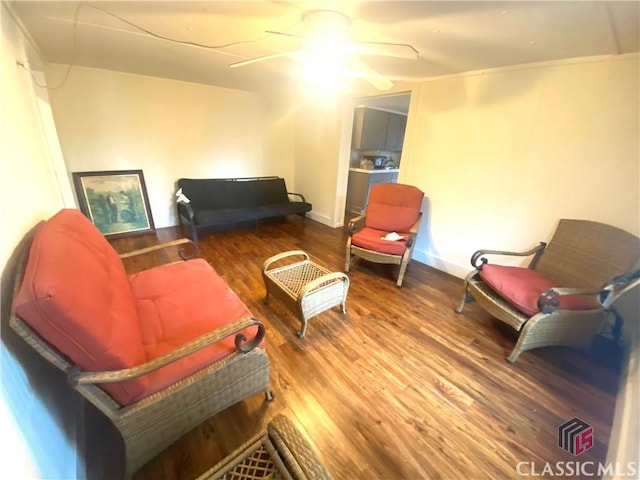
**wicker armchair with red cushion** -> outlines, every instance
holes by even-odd
[[[401,287],[406,270],[412,255],[421,218],[421,210],[424,193],[414,186],[395,183],[383,183],[374,185],[371,190],[365,214],[354,218],[349,223],[349,236],[347,242],[345,272],[349,271],[353,256],[357,256],[369,261],[377,263],[400,265],[396,285]]]
[[[77,210],[65,209],[39,225],[36,229],[16,283],[10,326],[36,350],[67,375],[72,386],[110,419],[121,434],[125,449],[125,478],[129,476],[182,435],[216,413],[258,392],[265,392],[269,399],[269,361],[263,346],[264,328],[207,262],[196,258],[163,265],[127,276],[121,258],[162,248],[184,248],[191,241],[184,239],[119,256],[95,226]]]
[[[467,302],[474,300],[488,312],[522,333],[507,360],[514,363],[522,352],[540,347],[557,346],[588,347],[610,313],[620,319],[613,305],[618,298],[639,283],[637,271],[640,253],[638,237],[616,227],[588,220],[561,219],[549,244],[543,242],[528,251],[514,252],[495,250],[479,250],[472,255],[471,262],[474,268],[465,279],[463,297],[456,311],[460,313]],[[514,266],[489,263],[487,256],[533,257],[527,266]]]

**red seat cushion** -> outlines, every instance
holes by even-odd
[[[424,195],[422,191],[415,187],[410,185],[391,183],[373,185],[371,190],[366,211],[365,226],[387,232],[409,232],[418,219]]]
[[[123,369],[144,363],[146,359],[133,296],[125,270],[117,253],[89,220],[77,210],[66,209],[61,211],[38,228],[31,246],[22,284],[14,300],[13,308],[18,315],[48,342],[85,371],[102,371]],[[145,392],[147,379],[143,378],[103,385],[103,389],[121,404]]]
[[[129,277],[141,327],[143,347],[148,361],[168,353],[184,344],[233,321],[251,315],[249,310],[207,262],[202,259],[196,259],[185,262],[166,265],[134,274]],[[138,398],[152,394],[236,351],[234,341],[234,335],[156,371],[148,375],[148,385]],[[243,332],[249,339],[255,335],[257,327],[250,327]]]
[[[367,227],[365,227],[352,235],[352,245],[354,245],[368,250],[372,250],[379,253],[384,253],[394,255],[403,255],[407,248],[406,241],[409,235],[407,232],[396,232],[405,237],[401,240],[395,241],[384,240],[380,239],[390,232]]]
[[[540,312],[537,303],[539,296],[548,289],[559,286],[535,271],[527,268],[486,264],[481,267],[479,274],[480,278],[505,300],[525,314],[532,316]],[[559,296],[559,309],[576,310],[592,309],[598,307],[595,303],[580,295]]]

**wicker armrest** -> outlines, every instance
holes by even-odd
[[[267,429],[268,436],[273,443],[281,458],[293,478],[301,479],[331,480],[332,476],[328,471],[309,444],[288,418],[282,415],[277,415],[270,423]]]
[[[350,236],[358,230],[361,229],[364,224],[364,222],[366,218],[366,214],[352,218],[349,222],[348,225],[348,232]]]
[[[577,295],[587,297],[593,297],[594,305],[594,309],[599,303],[599,296],[601,290],[596,291],[576,288],[560,288],[554,287],[547,290],[540,295],[537,301],[537,305],[541,312],[546,313],[552,313],[558,310],[559,302],[561,296]]]
[[[420,212],[418,218],[412,227],[409,232],[409,236],[406,243],[407,247],[411,247],[417,235],[420,225],[422,216],[422,212]]]
[[[315,290],[319,289],[334,283],[337,281],[346,282],[347,286],[349,284],[349,280],[348,276],[341,272],[333,272],[321,276],[315,279],[310,281],[303,286],[298,294],[300,301],[307,295]]]
[[[81,372],[79,367],[74,367],[67,372],[68,379],[73,386],[80,384],[109,383],[115,383],[142,376],[165,366],[232,335],[236,333],[235,343],[236,349],[242,353],[247,353],[255,348],[263,340],[265,332],[264,325],[254,317],[244,317],[204,335],[164,355],[142,365],[122,370],[98,372]],[[258,325],[258,331],[255,337],[249,340],[239,331],[254,325]]]
[[[178,254],[183,261],[195,257],[197,254],[197,245],[190,239],[183,238],[180,239],[137,250],[136,250],[118,255],[121,259],[125,259],[155,251],[188,244],[191,246],[191,251],[187,253],[186,249],[183,247],[178,248]]]
[[[264,262],[263,267],[263,272],[267,272],[270,265],[286,258],[299,255],[305,258],[303,259],[308,261],[309,257],[308,254],[301,250],[291,250],[277,254],[269,258]]]
[[[305,197],[301,194],[293,192],[287,192],[287,195],[294,196],[295,196],[299,197],[301,201],[306,203],[306,201]]]
[[[615,302],[625,293],[640,285],[640,269],[616,277],[609,281],[600,289],[595,291],[591,290],[575,288],[551,288],[541,294],[537,302],[538,306],[543,313],[551,313],[556,310],[559,304],[559,297],[569,295],[579,295],[587,297],[592,297],[600,306],[606,310],[610,310]]]
[[[529,250],[523,252],[519,252],[495,250],[487,250],[485,249],[476,251],[471,257],[471,265],[476,269],[480,270],[484,264],[488,263],[488,260],[483,256],[490,254],[494,255],[515,256],[526,256],[535,255],[528,268],[533,268],[546,247],[546,242],[540,242],[539,245]]]

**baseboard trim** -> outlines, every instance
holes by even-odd
[[[335,228],[331,219],[331,218],[325,215],[320,214],[313,211],[311,211],[307,213],[307,217],[313,220],[333,228]]]
[[[443,258],[416,248],[413,253],[412,259],[414,260],[450,274],[459,278],[465,278],[468,273],[471,269],[471,266],[467,267],[447,260]]]

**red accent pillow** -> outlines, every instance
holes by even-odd
[[[540,312],[537,303],[539,296],[548,289],[558,286],[537,272],[528,268],[485,264],[481,269],[479,273],[480,278],[503,298],[517,309],[527,315],[532,316]],[[595,303],[580,295],[569,295],[567,296],[559,296],[559,304],[558,309],[575,310],[583,310],[597,308]]]

